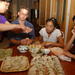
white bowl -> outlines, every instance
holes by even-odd
[[[49,54],[50,52],[50,50],[48,49],[43,49],[41,50],[43,54]]]
[[[27,46],[23,46],[21,45],[16,48],[20,51],[19,52],[23,53],[27,52],[28,48]]]
[[[24,53],[28,51],[25,50],[19,50],[20,53]]]

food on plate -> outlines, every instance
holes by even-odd
[[[64,51],[63,53],[64,50],[62,48],[58,47],[54,47],[49,49],[53,52],[51,53],[54,53],[56,55],[63,55]]]
[[[60,62],[56,56],[45,56],[47,55],[41,57],[41,56],[34,57],[31,62],[30,66],[31,66],[29,70],[28,75],[64,75],[64,72],[60,63]]]
[[[10,48],[6,49],[0,49],[0,61],[4,60],[5,58],[12,55],[12,49]]]
[[[39,52],[42,47],[42,45],[41,44],[37,45],[35,44],[31,44],[29,47],[30,52],[35,53]]]
[[[30,50],[31,49],[36,48],[40,49],[42,46],[41,44],[33,44],[29,45]]]
[[[1,65],[0,71],[3,72],[15,72],[24,71],[29,69],[29,62],[27,57],[25,56],[15,56],[13,57],[8,57],[4,60],[3,61]]]
[[[71,58],[67,56],[64,54],[64,50],[62,48],[56,47],[52,47],[54,48],[50,48],[50,52],[51,50],[53,54],[54,53],[57,57],[58,55],[58,58],[64,61],[66,61],[71,62]]]
[[[59,60],[56,56],[51,56],[52,59],[54,63],[54,67],[57,74],[55,75],[64,75],[64,72]]]
[[[41,44],[37,45],[38,44],[31,44],[29,47],[29,51],[30,51],[32,56],[34,57],[38,55],[42,55],[42,54],[41,50],[42,46]]]

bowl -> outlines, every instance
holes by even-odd
[[[28,48],[27,46],[23,46],[21,45],[16,48],[18,49],[20,53],[24,53],[27,52]]]
[[[28,51],[23,50],[19,50],[20,53],[24,53]]]
[[[41,49],[42,53],[45,54],[49,54],[50,52],[50,50],[48,49]]]

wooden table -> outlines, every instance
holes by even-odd
[[[61,61],[61,63],[65,73],[65,75],[75,75],[75,60],[74,60],[71,62]],[[31,61],[32,57],[30,53],[28,52],[24,53],[20,53],[16,48],[17,47],[13,47],[13,56],[21,56],[19,55],[27,56],[29,60],[29,63]],[[21,72],[9,73],[4,73],[0,72],[0,75],[27,75],[27,72],[29,71],[23,71],[25,72]]]

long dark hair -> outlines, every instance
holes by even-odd
[[[57,18],[56,20],[53,16],[52,18],[48,18],[46,21],[46,23],[52,21],[53,24],[55,28],[60,29],[60,27],[57,21]]]
[[[73,16],[72,20],[74,21],[75,20],[75,16]]]

